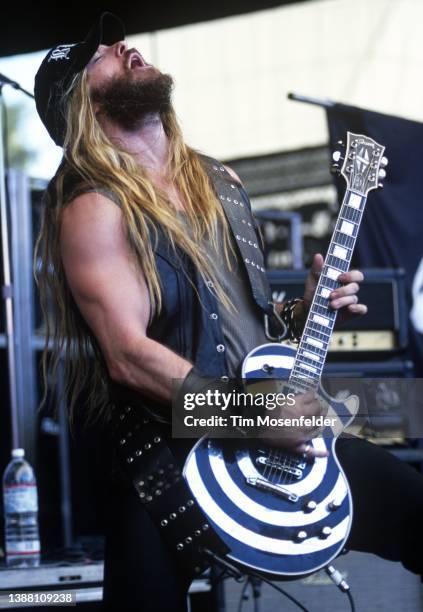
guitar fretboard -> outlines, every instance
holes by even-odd
[[[301,391],[317,387],[323,370],[329,345],[336,319],[337,312],[329,308],[329,296],[331,292],[343,284],[337,281],[338,276],[349,269],[353,252],[367,197],[347,188],[342,204],[313,300],[306,321],[303,332],[289,380],[293,387]]]

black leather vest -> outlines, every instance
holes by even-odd
[[[210,316],[218,310],[216,299],[210,289],[211,281],[205,282],[182,253],[174,253],[161,236],[156,249],[156,261],[163,288],[163,299],[164,309],[161,315],[153,321],[148,330],[149,336],[169,346],[178,353],[190,360],[206,374],[213,376],[226,374],[224,341],[218,318]],[[260,240],[247,194],[232,178],[223,165],[212,159],[203,157],[206,168],[214,186],[217,196],[220,200],[242,260],[247,272],[251,291],[258,305],[264,312],[271,313],[271,290],[266,276]],[[199,293],[198,299],[187,277],[182,271],[182,264]]]

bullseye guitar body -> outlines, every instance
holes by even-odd
[[[336,278],[349,267],[368,192],[378,187],[387,161],[383,156],[384,148],[368,137],[348,132],[344,156],[338,152],[333,155],[336,162],[342,161],[340,172],[347,182],[347,188],[316,291],[298,348],[274,342],[257,347],[245,357],[242,373],[247,392],[255,393],[278,381],[282,390],[286,385],[298,392],[313,388],[318,390],[319,401],[324,405],[326,417],[333,418],[334,427],[327,427],[309,442],[315,449],[330,450],[329,456],[308,460],[257,439],[219,439],[204,437],[193,447],[185,463],[184,476],[194,496],[214,529],[229,548],[228,559],[246,571],[253,570],[269,578],[278,579],[294,578],[309,574],[325,566],[342,551],[351,527],[353,504],[347,480],[337,459],[335,446],[336,438],[352,421],[358,410],[358,397],[352,396],[341,401],[330,397],[320,384],[329,343],[337,314],[328,307],[328,295],[340,285]]]

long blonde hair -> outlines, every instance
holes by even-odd
[[[167,165],[167,175],[182,197],[186,218],[192,231],[188,232],[175,213],[175,207],[163,191],[155,185],[133,157],[110,142],[97,121],[89,95],[86,70],[77,76],[66,94],[65,103],[66,132],[64,144],[64,157],[46,192],[42,223],[35,248],[34,271],[39,290],[45,325],[45,345],[42,357],[42,369],[44,388],[41,406],[45,403],[49,387],[55,384],[61,362],[63,367],[64,380],[63,391],[68,403],[70,422],[74,422],[76,402],[83,390],[88,391],[86,423],[109,417],[108,380],[106,365],[95,337],[81,315],[67,283],[60,255],[60,228],[63,209],[82,188],[104,188],[113,193],[119,202],[130,246],[137,259],[146,279],[151,305],[151,321],[162,309],[162,293],[154,253],[158,226],[164,234],[172,248],[182,250],[194,264],[204,279],[212,279],[217,299],[227,308],[231,308],[231,302],[217,281],[212,261],[200,247],[206,237],[217,252],[223,252],[229,267],[231,247],[227,222],[210,180],[198,153],[185,144],[173,108],[162,114],[162,123],[169,142],[169,157]]]

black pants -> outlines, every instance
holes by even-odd
[[[423,476],[414,469],[380,448],[366,441],[355,438],[340,438],[337,442],[337,454],[349,481],[353,497],[354,507],[353,525],[347,544],[348,549],[370,552],[393,561],[401,561],[407,569],[418,574],[423,575]],[[133,490],[129,489],[115,494],[111,491],[106,537],[104,592],[104,609],[113,610],[148,612],[167,610],[182,612],[186,610],[186,595],[192,577],[182,574],[164,547],[157,531]]]

